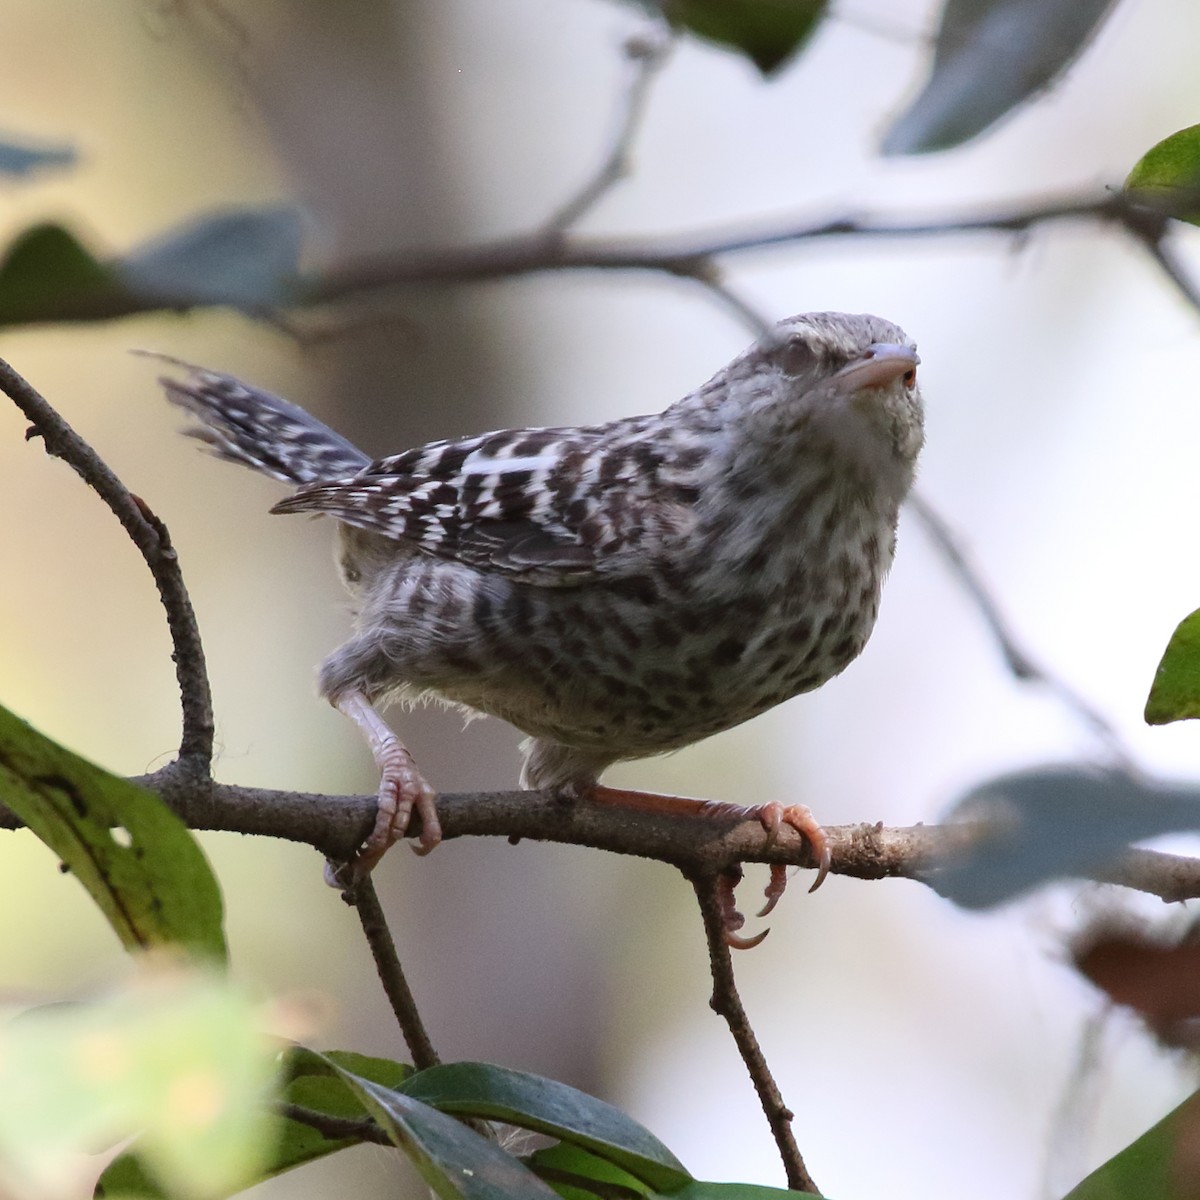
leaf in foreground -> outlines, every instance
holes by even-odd
[[[616,1107],[565,1084],[533,1075],[485,1063],[461,1062],[433,1067],[416,1073],[400,1087],[403,1092],[442,1111],[503,1121],[532,1131],[552,1135],[585,1148],[654,1187],[666,1191],[679,1188],[692,1178],[680,1162],[655,1136]]]
[[[931,73],[922,91],[890,128],[881,144],[884,155],[918,154],[956,147],[981,133],[1007,113],[1053,83],[1076,60],[1114,5],[1114,0],[946,0],[937,37]]]
[[[264,1029],[259,1007],[220,980],[150,962],[130,985],[99,1003],[53,1006],[21,1014],[0,1028],[0,1194],[52,1194],[75,1153],[91,1152],[137,1133],[137,1153],[175,1197],[222,1196],[254,1179],[275,1127],[268,1102],[276,1069],[277,1045]]]
[[[408,1096],[365,1079],[335,1066],[336,1073],[349,1084],[373,1119],[408,1156],[427,1184],[444,1200],[551,1200],[556,1194],[519,1161],[454,1118]]]
[[[212,962],[225,961],[221,891],[194,836],[159,798],[81,758],[47,738],[9,712],[0,707],[0,799],[53,851],[89,892],[127,950],[176,946]]]
[[[1063,1200],[1181,1200],[1195,1195],[1195,1184],[1200,1156],[1200,1094],[1194,1094],[1165,1118],[1086,1178],[1066,1196]]]

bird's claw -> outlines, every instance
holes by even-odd
[[[767,834],[766,845],[768,849],[774,844],[783,825],[789,825],[803,835],[809,843],[817,863],[817,875],[808,892],[814,892],[829,874],[832,857],[827,835],[805,805],[784,806],[775,801],[748,809],[748,813],[759,820]],[[726,944],[738,949],[749,949],[759,944],[767,934],[766,930],[752,938],[742,938],[737,933],[745,920],[736,907],[734,890],[741,877],[740,867],[737,872],[722,875],[719,892],[724,919]],[[774,863],[770,865],[770,877],[764,892],[766,902],[756,916],[765,917],[773,911],[786,889],[788,881],[786,864]]]
[[[766,929],[753,937],[747,938],[739,936],[737,932],[745,923],[745,918],[736,907],[735,890],[742,877],[742,870],[740,866],[719,876],[717,882],[717,897],[721,912],[725,943],[732,948],[741,950],[752,949],[761,943],[770,931]]]
[[[375,825],[350,863],[338,865],[327,863],[325,873],[326,882],[335,887],[345,888],[365,878],[375,867],[391,845],[405,837],[414,809],[421,819],[421,832],[411,849],[421,857],[429,853],[441,842],[442,832],[436,809],[436,792],[421,775],[408,752],[398,742],[387,748],[379,786]]]

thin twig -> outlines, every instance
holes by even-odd
[[[666,22],[659,20],[627,38],[623,47],[629,74],[620,98],[619,108],[608,150],[595,172],[576,193],[547,219],[543,228],[545,232],[562,232],[572,227],[614,187],[629,175],[631,168],[632,147],[644,118],[653,83],[665,63],[673,44],[673,34]]]
[[[1116,764],[1132,770],[1132,759],[1115,728],[1091,703],[1064,680],[1038,662],[1019,643],[1009,624],[978,570],[970,560],[960,538],[941,514],[919,492],[913,491],[908,498],[907,505],[918,519],[958,582],[975,604],[998,648],[1008,670],[1018,681],[1043,687],[1066,707],[1105,747]]]
[[[820,1195],[819,1190],[806,1169],[791,1126],[793,1115],[784,1102],[742,1005],[736,986],[729,947],[726,941],[725,913],[720,899],[718,878],[713,876],[696,876],[691,879],[701,911],[708,946],[713,987],[710,1005],[717,1014],[724,1018],[752,1081],[783,1162],[789,1189]]]
[[[366,292],[422,283],[460,283],[563,270],[632,270],[660,272],[691,278],[701,277],[716,257],[832,238],[921,238],[984,233],[1019,234],[1043,224],[1065,221],[1097,221],[1125,228],[1144,246],[1162,248],[1170,224],[1167,218],[1120,192],[1103,191],[1048,200],[1031,200],[1004,209],[906,220],[857,214],[815,220],[804,215],[746,227],[667,236],[653,235],[632,238],[586,237],[539,230],[472,246],[372,257],[329,272],[302,288],[302,303],[329,303]],[[1188,287],[1175,281],[1190,298]]]
[[[282,1103],[276,1108],[281,1116],[303,1124],[315,1130],[328,1140],[352,1140],[390,1146],[393,1142],[373,1120],[338,1117],[292,1103]]]
[[[391,1005],[410,1053],[414,1067],[419,1070],[438,1065],[440,1061],[426,1030],[406,978],[372,880],[369,875],[356,883],[348,898],[357,911],[364,934],[370,946],[380,980]]]
[[[210,770],[214,732],[211,695],[201,640],[194,613],[166,527],[141,499],[131,493],[98,455],[24,378],[5,361],[0,360],[0,388],[33,424],[26,438],[41,437],[47,453],[66,462],[108,505],[142,555],[153,576],[167,617],[182,705],[182,733],[178,760],[190,771],[207,778]]]

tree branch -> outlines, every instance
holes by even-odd
[[[32,423],[26,438],[41,437],[47,453],[66,462],[108,505],[142,555],[152,574],[167,616],[182,705],[182,732],[179,759],[187,771],[206,777],[210,771],[214,732],[212,703],[201,639],[194,613],[166,527],[140,498],[132,494],[97,454],[25,379],[5,361],[0,359],[0,387]]]
[[[851,215],[816,220],[803,216],[748,227],[702,231],[691,234],[619,238],[567,235],[551,224],[537,230],[467,247],[380,255],[332,270],[301,289],[301,303],[326,304],[371,291],[417,284],[447,284],[508,278],[534,273],[570,270],[630,270],[658,272],[702,280],[718,257],[831,238],[902,239],[983,233],[1019,234],[1043,224],[1078,220],[1114,224],[1125,229],[1146,249],[1194,307],[1200,312],[1200,295],[1165,248],[1171,225],[1170,218],[1116,190],[1030,201],[998,210],[905,220],[890,217]]]
[[[315,1130],[328,1140],[339,1140],[350,1139],[370,1142],[385,1146],[393,1146],[392,1141],[376,1123],[369,1119],[344,1118],[331,1115],[296,1104],[283,1103],[278,1106],[279,1115],[298,1122]]]
[[[729,946],[726,940],[727,924],[727,908],[721,897],[722,884],[719,877],[706,875],[691,877],[702,916],[708,947],[713,985],[710,1005],[726,1022],[751,1079],[784,1164],[788,1187],[802,1192],[820,1194],[806,1167],[792,1130],[793,1113],[786,1106],[742,1005],[736,986]]]
[[[545,221],[544,231],[564,231],[573,226],[631,171],[632,147],[645,115],[653,84],[666,61],[674,41],[673,32],[668,24],[661,18],[625,39],[624,51],[629,70],[629,77],[620,100],[618,116],[608,150],[593,174],[570,199]]]
[[[392,1007],[416,1069],[421,1070],[438,1065],[441,1061],[434,1048],[424,1025],[398,956],[397,950],[371,877],[367,876],[356,882],[344,895],[348,903],[355,907],[365,936],[370,947],[381,983]]]
[[[564,801],[550,791],[517,791],[444,794],[437,799],[444,839],[473,836],[534,840],[587,847],[666,862],[693,878],[730,873],[741,863],[776,863],[815,870],[810,848],[803,836],[785,824],[771,842],[759,819],[717,815],[692,816]],[[314,847],[324,857],[347,862],[374,826],[377,795],[331,795],[215,784],[176,772],[169,767],[131,781],[156,793],[192,829],[274,837]],[[971,834],[968,825],[885,827],[882,823],[824,826],[832,856],[831,873],[864,880],[903,879],[929,884],[941,862],[954,853]],[[1087,876],[1098,882],[1117,884],[1170,901],[1200,898],[1200,859],[1133,848],[1116,864]],[[0,804],[0,829],[18,829],[22,822]]]

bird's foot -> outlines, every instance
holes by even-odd
[[[810,846],[817,865],[817,875],[809,889],[810,894],[819,888],[829,873],[831,862],[831,852],[826,834],[807,806],[801,805],[784,806],[775,801],[749,808],[748,814],[758,818],[768,835],[768,847],[774,843],[783,824],[789,825],[804,836]],[[785,864],[771,864],[769,881],[764,893],[767,902],[758,913],[760,917],[768,915],[774,908],[787,887],[787,870]]]
[[[807,839],[817,866],[817,875],[809,891],[815,891],[823,882],[830,870],[831,854],[827,835],[805,805],[785,806],[777,802],[747,807],[719,801],[703,800],[612,788],[597,783],[574,791],[572,795],[598,802],[649,811],[720,818],[758,819],[766,832],[768,848],[775,842],[783,825],[789,825]],[[718,886],[725,928],[725,942],[733,948],[748,949],[761,944],[767,930],[751,938],[742,938],[737,932],[745,922],[735,903],[735,887],[742,877],[741,866],[721,875]],[[783,863],[770,864],[770,878],[765,891],[766,903],[757,915],[766,916],[774,909],[787,887],[787,868]]]
[[[381,773],[375,823],[370,834],[348,864],[327,863],[325,877],[330,886],[343,888],[351,886],[371,872],[392,844],[406,836],[414,810],[421,819],[421,832],[412,848],[419,855],[428,854],[441,842],[442,832],[436,809],[436,792],[421,774],[409,752],[361,693],[350,693],[336,701],[336,706],[362,728]]]

